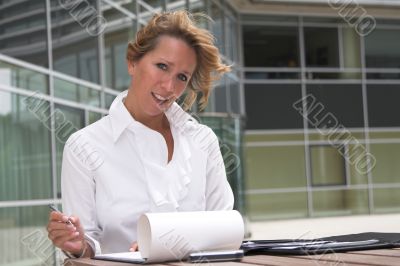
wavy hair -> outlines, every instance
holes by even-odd
[[[230,71],[230,67],[222,63],[219,51],[214,42],[214,37],[208,30],[200,28],[196,24],[196,19],[201,18],[205,18],[211,20],[207,15],[199,13],[193,14],[183,10],[178,11],[158,13],[154,15],[147,25],[138,31],[135,39],[128,44],[126,57],[128,61],[138,61],[148,52],[154,49],[158,42],[159,37],[165,35],[177,38],[186,42],[196,52],[197,65],[193,74],[187,85],[186,95],[184,100],[183,107],[186,110],[190,109],[193,104],[196,100],[198,92],[201,92],[201,97],[199,101],[201,111],[206,107],[212,88],[213,82],[221,78],[224,73]]]

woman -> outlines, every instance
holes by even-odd
[[[190,108],[197,96],[198,91],[202,94],[201,101],[202,108],[206,105],[213,81],[225,72],[229,71],[229,67],[221,63],[218,50],[213,43],[213,37],[209,32],[195,26],[192,15],[184,11],[156,14],[148,24],[138,32],[134,42],[129,43],[127,51],[128,72],[131,77],[131,83],[129,89],[117,96],[110,108],[109,115],[72,135],[67,142],[64,149],[62,171],[62,193],[64,214],[52,211],[48,227],[49,237],[56,246],[75,257],[90,257],[98,253],[122,252],[136,249],[136,223],[140,215],[146,212],[200,211],[209,210],[228,210],[233,208],[233,195],[226,178],[225,170],[216,135],[207,127],[198,123],[174,101],[186,92],[185,109]]]

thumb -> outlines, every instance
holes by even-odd
[[[133,242],[131,245],[130,249],[129,250],[129,251],[134,252],[139,250],[139,248],[137,242]]]

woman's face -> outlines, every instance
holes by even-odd
[[[138,61],[128,63],[128,69],[129,73],[132,78],[131,85],[131,89],[133,93],[133,100],[136,107],[136,112],[140,112],[139,116],[156,116],[161,114],[173,103],[175,99],[180,97],[184,91],[196,67],[196,55],[194,49],[186,44],[183,40],[168,36],[161,36],[155,48],[151,51],[147,53]]]

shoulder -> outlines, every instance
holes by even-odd
[[[112,141],[112,134],[109,119],[107,115],[99,120],[71,134],[65,143],[64,150],[64,157],[68,157],[71,158],[71,156],[79,160],[84,164],[95,165],[97,160],[96,157],[99,152],[106,143]]]

